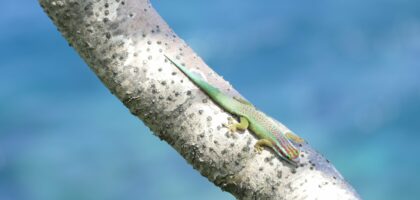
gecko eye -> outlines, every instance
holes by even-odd
[[[291,163],[294,164],[298,163],[299,156],[300,152],[300,150],[293,145],[290,141],[283,137],[280,137],[279,136],[277,145],[275,145],[276,149],[281,155],[284,158]]]
[[[294,157],[290,156],[289,159],[294,162],[297,163],[298,163],[299,159],[299,157]]]
[[[286,157],[290,160],[296,162],[298,160],[300,152],[300,150],[290,143],[289,142],[285,149],[287,153],[285,153]]]
[[[289,159],[293,160],[297,160],[299,158],[300,150],[299,150],[296,148],[295,148],[291,150],[292,152],[293,153],[289,155]]]

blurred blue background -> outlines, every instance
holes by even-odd
[[[334,163],[339,170],[365,199],[417,199],[420,194],[420,161],[418,157],[420,139],[420,1],[412,0],[280,1],[276,0],[256,1],[231,0],[227,1],[166,0],[152,2],[162,15],[180,36],[184,39],[218,72],[233,84],[246,98],[302,136]],[[235,199],[229,194],[221,191],[189,166],[171,147],[157,138],[139,121],[104,87],[81,59],[61,36],[36,1],[2,1],[0,9],[0,200],[58,200],[171,199]]]

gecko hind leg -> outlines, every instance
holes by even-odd
[[[260,139],[260,141],[259,139],[255,145],[254,144],[255,151],[259,154],[261,154],[263,150],[263,147],[266,146],[272,148],[273,148],[273,144],[270,140],[266,139]]]
[[[235,123],[231,122],[234,120],[231,118],[229,118],[229,122],[228,124],[224,124],[222,125],[226,127],[230,130],[229,131],[233,133],[237,131],[238,130],[244,131],[245,130],[249,127],[249,123],[247,119],[244,117],[240,117],[240,121],[239,123]]]

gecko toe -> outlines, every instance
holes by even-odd
[[[228,119],[228,123],[223,123],[222,125],[228,129],[229,129],[230,134],[231,133],[235,133],[237,130],[237,128],[235,124],[234,125],[234,121],[233,118],[229,117]]]
[[[254,148],[255,152],[259,154],[261,154],[263,150],[263,147],[259,146],[260,145],[255,145]]]
[[[236,126],[235,126],[231,124],[223,124],[223,126],[227,128],[229,131],[229,132],[234,133],[236,132]]]

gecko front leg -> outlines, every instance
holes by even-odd
[[[298,144],[301,144],[305,142],[305,140],[295,134],[290,131],[289,131],[285,133],[286,138]]]
[[[224,124],[222,125],[229,129],[230,132],[233,133],[237,131],[238,130],[244,131],[244,130],[248,129],[249,125],[249,124],[248,120],[244,117],[240,117],[240,122],[238,123],[233,123],[233,119],[231,118],[229,118],[229,120],[228,124]]]
[[[260,141],[259,139],[255,145],[254,144],[255,151],[259,154],[261,154],[263,150],[263,147],[266,146],[272,148],[273,148],[273,145],[271,141],[267,139],[260,139]]]

